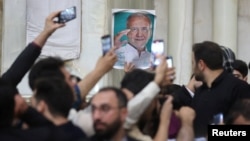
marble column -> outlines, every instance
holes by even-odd
[[[213,40],[221,45],[231,48],[235,53],[236,55],[237,53],[237,36],[238,10],[238,0],[214,0],[213,3]]]
[[[193,40],[193,0],[169,0],[169,13],[168,20],[169,22],[168,27],[169,33],[168,31],[167,53],[168,55],[172,55],[174,60],[174,65],[176,68],[176,77],[175,83],[184,84],[185,84],[189,81],[191,73],[191,56]]]

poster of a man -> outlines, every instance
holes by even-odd
[[[138,10],[113,10],[113,35],[114,39],[113,43],[116,50],[115,50],[118,57],[118,60],[114,66],[114,68],[119,69],[123,69],[127,67],[131,67],[135,68],[146,69],[150,68],[152,65],[153,57],[151,53],[151,45],[152,41],[155,22],[155,10],[144,10],[146,11]]]

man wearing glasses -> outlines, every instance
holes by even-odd
[[[124,128],[123,127],[123,123],[124,123],[127,116],[128,111],[127,110],[127,98],[126,96],[121,90],[114,87],[105,87],[101,89],[100,89],[98,93],[93,97],[90,103],[92,112],[92,117],[94,124],[95,135],[91,137],[91,141],[105,141],[109,140],[116,141],[137,141],[131,137],[127,136]]]
[[[152,35],[152,26],[151,19],[149,18],[147,13],[138,12],[130,15],[127,19],[127,29],[120,32],[114,37],[114,45],[116,49],[117,47],[116,53],[118,57],[118,60],[115,66],[124,66],[124,69],[129,69],[136,68],[147,69],[151,67],[152,56],[150,52],[147,51],[147,49],[146,45]],[[119,40],[125,35],[128,37],[128,41],[123,41]]]

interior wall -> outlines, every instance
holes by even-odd
[[[10,65],[25,46],[26,24],[26,0],[21,0],[23,1],[17,0],[3,0],[3,10],[2,37],[2,58],[1,63],[2,61],[1,71],[4,72],[8,69]]]
[[[250,49],[250,11],[249,7],[250,5],[250,1],[248,0],[240,0],[238,6],[238,38],[237,55],[236,53],[237,57],[238,58],[244,61],[248,64],[250,61],[250,55],[249,57]],[[248,75],[248,81],[250,84],[250,75]]]
[[[0,0],[0,46],[2,43],[2,33],[1,35],[3,28],[3,24],[2,26],[3,22],[3,0]],[[0,58],[2,58],[1,55],[2,53],[2,49],[0,49]],[[2,66],[2,62],[0,60],[0,66]],[[2,71],[0,68],[0,73],[1,75],[1,71]]]

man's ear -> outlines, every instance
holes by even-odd
[[[246,76],[242,79],[247,82],[248,78],[248,76]]]
[[[200,70],[204,70],[206,66],[205,62],[203,60],[199,60],[198,63],[198,67]]]
[[[37,108],[36,108],[38,112],[43,113],[44,113],[47,107],[47,105],[44,100],[43,100],[39,101],[39,103],[37,104]]]
[[[132,99],[134,96],[134,95],[131,91],[126,88],[122,88],[122,90],[125,94],[128,100]]]
[[[124,121],[125,121],[126,117],[128,116],[128,112],[127,108],[121,108],[120,115],[121,113],[121,120]]]

